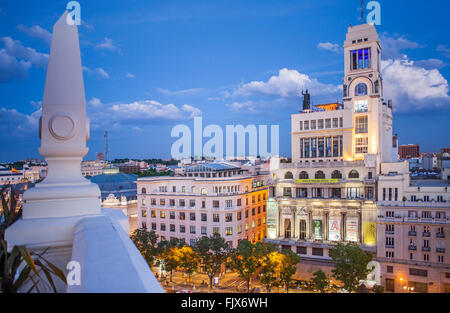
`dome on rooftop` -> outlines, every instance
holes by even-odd
[[[95,183],[100,187],[102,202],[111,194],[114,194],[119,200],[123,195],[129,200],[136,200],[137,189],[135,181],[137,180],[137,175],[131,174],[127,174],[119,172],[118,169],[112,168],[104,168],[103,174],[95,176],[90,178],[91,182]]]

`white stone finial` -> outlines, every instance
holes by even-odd
[[[86,116],[86,104],[77,25],[68,25],[67,20],[68,11],[66,11],[54,25],[42,107],[42,116],[39,124],[39,132],[41,140],[40,154],[45,157],[48,164],[48,174],[44,181],[24,194],[25,203],[23,211],[23,219],[32,218],[77,216],[100,213],[100,192],[97,185],[93,184],[82,176],[80,163],[88,151],[86,144],[89,134],[89,121]]]

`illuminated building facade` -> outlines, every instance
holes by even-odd
[[[314,271],[321,269],[330,274],[333,267],[330,261],[329,250],[338,242],[355,242],[365,250],[376,254],[376,222],[377,218],[376,193],[376,182],[382,162],[392,162],[394,143],[392,129],[392,101],[383,102],[383,85],[380,71],[381,47],[374,25],[365,24],[349,28],[344,45],[345,69],[342,103],[333,103],[311,107],[309,92],[303,93],[303,111],[291,116],[292,142],[292,163],[282,163],[272,160],[272,175],[269,187],[268,214],[268,240],[281,248],[290,249],[300,255],[301,259],[297,273],[298,278],[309,279]]]
[[[138,198],[138,225],[154,231],[162,239],[180,238],[190,245],[194,245],[197,240],[203,236],[210,236],[215,233],[219,233],[226,240],[230,247],[236,248],[240,239],[247,239],[254,243],[263,239],[266,235],[266,211],[267,189],[265,183],[268,175],[248,175],[240,167],[225,163],[195,164],[186,168],[184,176],[174,176],[139,178],[137,182]]]
[[[407,161],[403,162],[382,164],[378,182],[378,210],[379,214],[377,222],[377,260],[380,264],[381,274],[381,281],[387,292],[450,292],[450,187],[450,183],[444,175],[441,179],[420,179],[410,177]]]

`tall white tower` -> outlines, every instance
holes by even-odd
[[[385,103],[383,99],[383,81],[381,75],[381,46],[375,26],[371,24],[363,24],[353,27],[349,27],[344,44],[345,72],[343,89],[344,93],[343,98],[344,108],[352,110],[353,124],[354,129],[352,147],[354,159],[363,159],[365,154],[376,154],[378,163],[392,161],[392,102]]]

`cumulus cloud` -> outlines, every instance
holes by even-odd
[[[432,68],[439,69],[447,66],[447,64],[443,61],[439,59],[433,58],[429,58],[431,59],[415,61],[415,64],[426,69],[434,69]]]
[[[93,106],[91,107],[97,108],[101,107],[103,105],[100,99],[95,97],[92,98],[92,99],[88,101],[88,105]]]
[[[403,58],[406,56],[401,53],[401,50],[408,49],[415,49],[423,47],[415,42],[409,40],[402,36],[397,35],[391,36],[386,33],[382,33],[380,36],[380,39],[383,51],[383,58],[390,59]]]
[[[7,133],[16,136],[23,136],[28,135],[35,134],[38,128],[39,119],[42,114],[42,110],[40,109],[36,111],[29,115],[19,112],[15,109],[7,109],[3,107],[0,110],[1,121],[0,124],[0,131],[5,134]]]
[[[128,78],[134,79],[135,77],[136,76],[128,72],[126,74],[127,79]]]
[[[47,54],[37,52],[35,49],[23,46],[20,41],[12,39],[11,37],[1,37],[0,42],[4,44],[4,48],[0,50],[0,82],[7,82],[14,79],[21,79],[26,77],[30,68],[33,66],[38,67],[45,67],[47,64],[49,55]]]
[[[201,116],[202,114],[201,110],[197,108],[187,104],[184,104],[181,109],[185,112],[189,113],[191,115],[188,117],[192,118]]]
[[[450,104],[450,99],[448,94],[449,90],[448,82],[437,69],[426,69],[417,65],[412,61],[405,59],[391,59],[382,61],[382,70],[384,91],[385,99],[394,99],[394,109],[401,111],[409,111],[426,108],[439,107]]]
[[[259,81],[254,81],[241,85],[233,92],[233,96],[242,96],[246,97],[256,95],[262,95],[286,98],[294,97],[298,97],[302,89],[309,89],[312,93],[317,95],[330,94],[336,94],[342,87],[329,84],[320,83],[317,79],[311,78],[306,74],[301,73],[296,70],[292,70],[284,68],[279,71],[278,75],[272,76],[267,82]]]
[[[114,43],[112,39],[105,37],[103,41],[95,46],[97,47],[96,48],[100,50],[116,51],[120,52],[120,50]]]
[[[17,29],[32,37],[39,38],[43,40],[48,44],[50,44],[51,40],[51,36],[52,36],[50,32],[44,29],[38,25],[36,25],[29,27],[21,24],[17,26]]]
[[[95,71],[101,78],[108,79],[110,78],[109,74],[102,68],[96,68]]]
[[[244,101],[242,102],[236,101],[225,105],[227,106],[226,107],[230,108],[231,111],[238,113],[249,113],[253,114],[255,113],[259,113],[259,111],[257,105],[252,101]]]
[[[321,42],[318,44],[318,48],[324,50],[328,50],[337,53],[341,53],[342,51],[342,49],[340,45],[335,43],[327,42]]]

